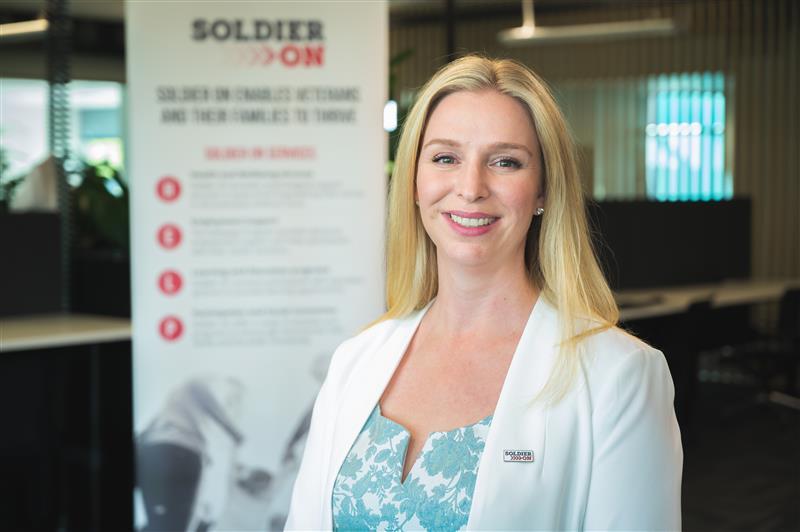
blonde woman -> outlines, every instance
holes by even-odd
[[[287,529],[489,529],[501,530],[603,529],[679,529],[682,449],[673,407],[673,385],[663,354],[615,327],[618,310],[592,250],[573,144],[564,118],[542,80],[520,63],[469,56],[445,66],[424,86],[404,125],[390,191],[387,256],[387,312],[373,326],[338,347],[316,403],[304,457],[295,485]]]

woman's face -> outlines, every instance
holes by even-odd
[[[516,99],[493,90],[477,92],[460,91],[446,96],[431,114],[423,137],[416,177],[416,197],[424,227],[437,248],[437,256],[440,266],[460,266],[508,265],[523,260],[527,233],[536,209],[544,205],[540,151],[537,137],[527,111]]]

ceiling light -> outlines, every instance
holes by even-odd
[[[49,23],[47,19],[42,18],[34,20],[11,23],[0,24],[0,41],[21,41],[39,37],[48,30]]]
[[[542,27],[535,25],[534,17],[533,0],[522,0],[523,20],[522,26],[501,31],[497,36],[500,42],[509,46],[522,46],[534,44],[543,44],[588,41],[611,40],[639,37],[666,36],[675,34],[681,29],[673,18],[656,18],[625,21]]]

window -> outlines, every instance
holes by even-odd
[[[7,168],[3,173],[2,180],[6,181],[26,174],[48,156],[48,83],[42,80],[7,79],[0,79],[0,145]],[[71,156],[91,164],[106,162],[115,169],[122,170],[124,164],[123,143],[123,85],[114,82],[72,81],[69,87],[71,107]]]
[[[730,83],[721,72],[666,74],[649,77],[596,79],[565,81],[554,85],[555,93],[573,131],[580,151],[581,175],[596,200],[650,199],[656,201],[711,201],[731,198],[733,194],[733,177],[730,171],[731,162],[726,154],[726,146],[731,140],[727,130],[726,110],[726,83]]]
[[[646,138],[646,183],[647,197],[658,201],[714,200],[727,199],[733,196],[732,175],[726,171],[725,156],[725,79],[721,73],[696,73],[677,75],[662,75],[650,80],[648,86]]]
[[[47,157],[48,149],[47,122],[48,87],[47,81],[37,80],[0,79],[0,147],[5,168],[1,177],[4,182],[29,172],[37,164]]]

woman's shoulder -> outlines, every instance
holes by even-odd
[[[655,349],[643,340],[631,333],[617,326],[613,326],[587,336],[584,342],[587,352],[595,353],[598,357],[609,358],[617,357],[636,352],[654,351]]]
[[[355,366],[376,353],[380,352],[381,348],[401,329],[413,327],[421,311],[417,311],[406,317],[382,320],[369,326],[355,335],[342,342],[334,352],[328,373],[329,377],[343,376],[349,374]]]
[[[629,379],[634,381],[639,380],[650,374],[670,374],[663,353],[625,330],[615,326],[594,334],[584,340],[581,351],[585,366],[589,373],[589,380],[601,383]]]

